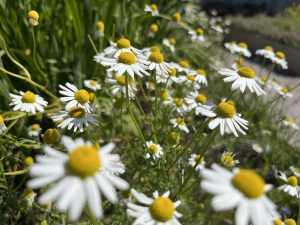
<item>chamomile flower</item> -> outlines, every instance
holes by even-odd
[[[237,138],[238,136],[238,132],[242,133],[243,135],[247,134],[243,131],[248,129],[248,121],[242,119],[238,113],[236,113],[236,108],[232,104],[225,102],[221,102],[216,106],[212,108],[211,114],[207,114],[206,116],[210,117],[214,117],[214,119],[213,120],[209,122],[208,127],[213,131],[216,127],[220,126],[220,134],[223,136],[227,127]]]
[[[242,55],[249,58],[250,56],[251,58],[251,53],[248,49],[248,45],[246,43],[242,42],[241,42],[237,44],[235,49],[235,53],[240,54],[238,55]]]
[[[297,198],[300,197],[299,189],[300,187],[298,185],[298,180],[296,176],[293,176],[287,177],[285,173],[280,171],[279,172],[279,178],[287,183],[281,185],[278,189],[283,191],[289,194],[290,196],[297,197]]]
[[[98,125],[97,121],[94,114],[91,112],[86,111],[85,109],[81,107],[76,106],[68,110],[62,111],[60,111],[60,115],[52,116],[53,121],[58,122],[58,127],[63,129],[67,128],[69,130],[73,130],[75,133],[78,129],[79,132],[83,132],[83,128],[85,127],[89,128],[92,125]]]
[[[292,117],[285,116],[283,120],[282,121],[283,125],[288,126],[294,129],[294,130],[298,130],[299,128],[299,127],[296,123],[295,119],[291,118]]]
[[[288,64],[286,60],[286,57],[284,53],[280,51],[277,51],[272,58],[270,58],[272,62],[278,65],[283,69],[288,69]]]
[[[146,12],[150,12],[152,16],[158,16],[159,14],[158,8],[156,4],[153,4],[149,5],[145,5],[144,11]]]
[[[221,158],[221,162],[223,166],[230,168],[235,166],[235,165],[239,163],[239,161],[234,159],[235,155],[236,154],[232,152],[228,152],[224,151],[222,154]]]
[[[201,28],[199,28],[195,30],[191,30],[188,32],[191,36],[191,40],[194,41],[199,42],[203,42],[205,41],[204,34],[204,30]]]
[[[220,25],[222,24],[217,24],[219,23],[211,25],[211,28],[221,34],[224,33],[224,30],[222,26]]]
[[[180,64],[173,62],[171,62],[170,65],[171,67],[176,69],[177,71],[181,73],[182,72],[189,73],[190,69],[190,66],[188,61],[186,60],[182,60],[178,63]]]
[[[38,12],[34,10],[30,10],[28,13],[28,15],[29,23],[33,26],[37,26],[38,24],[39,17],[39,13]]]
[[[47,101],[46,101],[41,97],[40,96],[29,91],[24,92],[20,91],[19,92],[20,95],[10,94],[10,95],[12,99],[12,103],[9,105],[14,106],[13,109],[15,111],[31,112],[32,114],[36,114],[36,110],[40,112],[44,112],[44,107],[48,105]]]
[[[184,83],[192,87],[197,90],[200,89],[200,86],[196,79],[197,79],[198,75],[196,74],[188,73],[187,75],[179,76],[179,83],[183,82]]]
[[[4,122],[4,119],[2,115],[0,115],[0,136],[7,128]]]
[[[204,159],[204,156],[201,157],[201,156],[202,155],[192,154],[188,160],[188,164],[193,167],[197,166],[196,167],[195,170],[198,171],[202,170],[201,169],[205,168],[205,165],[206,163]]]
[[[169,104],[172,105],[175,110],[181,115],[185,114],[186,112],[190,111],[189,107],[187,106],[185,101],[184,98],[176,97],[175,97],[171,99],[170,100]]]
[[[272,47],[273,46],[266,46],[262,49],[260,49],[255,52],[256,55],[258,55],[262,56],[267,59],[272,59],[274,56],[274,51]]]
[[[170,66],[168,63],[164,62],[164,55],[159,52],[151,52],[151,53],[148,59],[148,62],[146,63],[149,70],[152,71],[154,70],[156,73],[157,74],[162,74],[160,75],[168,74],[170,71]]]
[[[187,133],[189,133],[189,129],[187,127],[184,119],[179,117],[178,118],[174,119],[176,118],[170,120],[171,124],[173,124],[174,129],[176,127],[177,127],[181,130]]]
[[[237,43],[234,41],[230,42],[226,42],[224,45],[226,49],[227,48],[231,53],[232,54],[236,53],[237,49]]]
[[[177,23],[181,21],[181,16],[180,12],[176,12],[172,14],[172,20]]]
[[[116,72],[118,76],[119,75],[122,75],[126,73],[130,75],[132,79],[136,75],[143,77],[144,75],[148,75],[150,74],[146,71],[147,67],[144,64],[144,59],[143,59],[141,54],[134,55],[136,54],[129,52],[123,52],[121,53],[120,53],[117,59],[113,58],[102,58],[101,65],[109,67],[106,72]]]
[[[34,201],[37,194],[37,193],[32,190],[33,189],[27,188],[26,188],[23,193],[26,201],[27,205],[29,208],[33,206],[32,205]]]
[[[293,173],[296,177],[300,178],[300,168],[295,167],[291,166],[289,168]]]
[[[243,67],[244,61],[243,57],[239,56],[240,57],[236,57],[233,64],[231,66],[234,70],[238,70],[239,68]]]
[[[206,76],[206,74],[205,70],[199,69],[197,70],[191,70],[190,73],[191,74],[195,76],[195,81],[201,84],[205,84],[207,86],[208,84]]]
[[[155,46],[152,46],[148,48],[143,48],[142,50],[142,54],[144,55],[146,59],[148,59],[152,52],[161,52],[159,47]]]
[[[125,96],[126,96],[126,79],[125,75],[117,75],[116,77],[112,78],[106,78],[105,82],[109,84],[112,84],[111,90],[113,95],[122,94]],[[128,92],[129,98],[134,99],[135,97],[135,93],[137,90],[134,79],[131,79],[131,77],[128,77]]]
[[[61,139],[67,153],[54,149],[47,145],[43,145],[43,150],[46,155],[36,157],[36,163],[30,169],[30,175],[34,178],[27,183],[28,187],[35,189],[45,187],[51,184],[51,188],[40,196],[39,203],[44,205],[50,201],[56,202],[56,208],[62,212],[68,212],[68,216],[71,221],[77,220],[80,216],[86,204],[93,215],[97,218],[102,217],[102,208],[100,192],[111,202],[116,204],[117,198],[116,188],[122,190],[127,190],[129,186],[127,182],[117,175],[125,173],[125,167],[120,161],[120,156],[116,154],[111,154],[115,144],[110,143],[101,147],[101,150],[95,145],[90,142],[86,142],[81,138],[74,140],[65,136]]]
[[[238,69],[237,71],[235,70],[224,68],[220,70],[219,69],[219,74],[227,77],[223,79],[225,83],[226,82],[233,82],[232,86],[231,87],[232,90],[240,89],[240,90],[243,94],[246,88],[246,87],[251,91],[249,92],[254,92],[259,96],[263,95],[265,93],[256,82],[257,81],[253,78],[255,77],[255,73],[253,69],[247,66]]]
[[[105,26],[103,22],[104,21],[98,21],[96,25],[97,33],[98,37],[103,37],[104,35]]]
[[[153,90],[151,91],[155,90],[155,82],[151,81],[147,82],[145,84],[148,90]],[[159,83],[158,81],[157,83]]]
[[[280,85],[279,84],[275,84],[274,86],[274,90],[284,98],[288,97],[289,98],[293,97],[293,95],[288,88]]]
[[[166,39],[168,38],[164,38],[163,41],[163,45],[167,46],[171,51],[171,52],[175,52],[176,39],[172,38]]]
[[[169,105],[173,98],[171,97],[169,91],[165,90],[163,90],[160,95],[160,98],[164,105]]]
[[[146,152],[147,150],[146,158],[150,158],[152,157],[156,159],[161,157],[163,154],[163,148],[158,144],[157,144],[152,141],[147,141],[146,144]]]
[[[33,124],[27,128],[28,135],[31,136],[36,137],[40,135],[42,129],[39,124]]]
[[[256,152],[258,153],[262,153],[264,150],[262,146],[261,145],[257,143],[253,143],[252,145],[252,149]]]
[[[154,23],[150,25],[149,30],[148,37],[153,38],[157,32],[158,30],[158,25],[155,23]]]
[[[74,85],[67,82],[65,85],[66,86],[60,85],[59,86],[60,88],[59,93],[65,96],[60,98],[60,100],[64,102],[67,102],[66,106],[65,106],[67,110],[68,110],[74,107],[81,107],[85,109],[85,110],[89,112],[90,110],[90,103],[89,94],[87,90],[83,89],[79,89]]]
[[[85,80],[84,83],[85,87],[86,87],[94,91],[97,91],[101,89],[101,84],[98,84],[100,83],[96,80]]]
[[[133,224],[136,225],[181,225],[177,218],[179,218],[183,215],[176,211],[176,208],[182,203],[179,201],[173,202],[169,197],[170,193],[169,191],[160,196],[156,190],[153,194],[153,199],[148,197],[142,193],[138,193],[135,189],[132,189],[131,192],[133,196],[137,201],[137,202],[142,204],[144,206],[134,204],[129,202],[127,205],[128,209],[127,210],[127,214],[132,217],[136,218]]]
[[[296,221],[295,220],[290,218],[291,219],[287,219],[283,221],[282,221],[278,219],[279,220],[274,220],[274,225],[296,225]]]
[[[213,163],[212,169],[204,169],[200,171],[203,180],[201,183],[201,188],[208,193],[215,195],[212,200],[212,206],[215,211],[224,211],[236,208],[235,213],[235,224],[244,225],[251,223],[253,225],[273,225],[268,214],[278,219],[279,215],[276,211],[276,207],[265,194],[266,191],[270,190],[271,186],[266,184],[263,178],[253,170],[243,169],[235,169],[233,173]]]
[[[212,103],[208,102],[207,103],[207,98],[204,94],[196,92],[190,92],[186,98],[185,99],[186,102],[188,103],[189,107],[191,110],[195,110],[195,114],[197,115],[201,114],[202,115],[206,115],[210,110],[213,105]]]

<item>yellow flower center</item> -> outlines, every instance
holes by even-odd
[[[166,101],[169,97],[169,93],[167,91],[163,91],[161,95],[161,99],[164,101]]]
[[[177,72],[176,68],[172,68],[168,69],[170,70],[169,76],[177,76]]]
[[[22,102],[27,103],[34,103],[36,100],[36,95],[33,93],[29,91],[28,91],[24,93],[22,97]]]
[[[158,197],[153,201],[149,207],[150,212],[153,219],[160,222],[166,222],[172,219],[175,209],[173,202],[168,198],[162,197]]]
[[[4,123],[4,119],[0,114],[0,125],[1,127]]]
[[[158,30],[158,25],[156,24],[151,24],[150,29],[152,33],[156,33]]]
[[[195,160],[195,162],[199,164],[204,161],[204,156],[201,157],[201,155],[196,155]]]
[[[69,154],[68,167],[71,173],[83,179],[87,177],[92,176],[100,169],[101,165],[101,160],[99,155],[97,149],[91,146],[84,145],[76,148]]]
[[[149,55],[149,60],[152,62],[158,63],[159,64],[163,62],[164,60],[164,56],[159,52],[151,52],[150,57]]]
[[[130,189],[128,190],[122,191],[122,196],[127,199],[131,197],[132,195]]]
[[[235,41],[231,41],[230,44],[232,45],[236,45],[238,43]]]
[[[285,225],[296,225],[296,223],[294,219],[286,219],[284,222]]]
[[[157,11],[158,9],[158,8],[156,4],[151,4],[150,6],[153,11]]]
[[[24,160],[24,162],[26,166],[30,166],[34,163],[34,159],[33,158],[29,156],[30,157],[26,157]]]
[[[248,45],[244,42],[240,42],[238,45],[243,48],[248,49]]]
[[[83,108],[79,107],[73,107],[69,112],[69,116],[72,118],[83,118],[85,115],[85,110]]]
[[[96,96],[95,92],[89,92],[89,101],[92,103],[94,103],[95,99],[96,101]]]
[[[286,116],[285,119],[288,123],[293,124],[297,123],[296,122],[293,118]]]
[[[28,17],[28,18],[33,20],[38,21],[39,17],[39,15],[37,11],[33,10],[31,10],[30,12],[29,10]]]
[[[177,117],[176,122],[178,125],[183,125],[181,126],[185,125],[185,123],[184,119],[180,118],[178,118]]]
[[[169,41],[171,45],[176,45],[176,39],[174,38],[170,38]]]
[[[226,166],[227,167],[231,167],[233,166],[234,158],[235,154],[231,152],[227,152],[223,153],[221,157],[221,161],[222,165]]]
[[[283,93],[288,93],[289,91],[289,89],[285,87],[282,87],[281,90]]]
[[[156,145],[153,144],[148,147],[148,152],[154,154],[158,151],[158,149]]]
[[[196,33],[200,36],[204,34],[204,30],[202,28],[198,28],[196,31]]]
[[[206,76],[206,74],[205,70],[199,69],[195,71],[197,72],[197,73],[203,76]]]
[[[294,172],[299,173],[300,173],[300,168],[296,168],[295,167]]]
[[[53,128],[53,129],[50,128],[49,130],[48,128],[44,134],[43,139],[44,143],[49,144],[54,144],[54,143],[58,142],[59,138],[60,138],[60,134],[57,129]]]
[[[274,225],[282,225],[284,223],[280,220],[278,219],[273,221]]]
[[[178,107],[181,107],[183,104],[183,99],[179,98],[174,98],[173,100],[174,104]]]
[[[181,19],[181,14],[179,12],[175,12],[172,16],[172,18],[175,22],[179,22]]]
[[[119,62],[125,64],[129,65],[137,63],[136,62],[136,56],[132,53],[128,52],[124,52],[120,54],[119,57]]]
[[[91,86],[95,86],[99,83],[95,80],[91,80],[90,83]]]
[[[270,80],[269,79],[267,76],[263,76],[262,78],[261,76],[261,80],[265,83],[266,83]]]
[[[182,66],[184,68],[189,68],[189,64],[186,60],[182,60],[179,62],[180,66]]]
[[[291,176],[287,179],[287,183],[292,186],[295,187],[297,186],[298,182],[298,180],[296,176]]]
[[[195,97],[195,101],[198,103],[204,104],[205,103],[207,99],[205,95],[201,94],[199,94]]]
[[[80,104],[84,104],[88,102],[89,100],[89,94],[86,90],[82,89],[80,90],[79,90],[74,93],[74,97]]]
[[[278,57],[280,59],[285,59],[285,54],[283,52],[279,51],[277,52],[276,53],[276,57]]]
[[[125,38],[122,38],[117,41],[117,46],[119,49],[124,48],[130,48],[131,45],[129,40]]]
[[[265,46],[265,48],[263,49],[273,52],[273,47],[271,46]]]
[[[40,129],[40,125],[38,124],[33,124],[31,127],[32,130],[34,131],[38,131]]]
[[[255,172],[255,171],[244,169],[242,169],[233,177],[231,183],[232,181],[233,186],[243,193],[246,197],[251,198],[257,198],[263,195],[264,193],[264,189],[265,183],[262,177]]]
[[[230,99],[227,101],[227,103],[232,105],[235,106],[236,105],[234,100]]]
[[[96,25],[97,29],[101,31],[104,31],[105,27],[104,23],[102,21],[98,21]]]
[[[25,196],[25,197],[30,198],[31,198],[37,194],[31,189],[26,188],[23,193]]]
[[[150,47],[150,52],[160,52],[160,51],[159,47],[155,46],[151,46],[153,47]]]
[[[235,60],[236,63],[238,67],[241,67],[243,65],[244,61],[245,60],[241,57],[237,57]]]
[[[191,74],[188,74],[187,77],[188,80],[194,82],[195,80],[195,76]]]
[[[215,111],[218,116],[222,118],[233,118],[235,116],[236,112],[236,110],[234,106],[230,104],[225,102],[220,102],[222,103],[219,103]]]
[[[121,86],[125,86],[126,84],[125,76],[123,75],[121,76],[120,76],[116,78],[117,82],[117,84]]]
[[[255,77],[255,73],[253,69],[247,66],[243,67],[242,67],[238,69],[238,74],[243,77],[248,78],[253,78]]]

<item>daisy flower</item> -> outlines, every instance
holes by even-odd
[[[86,204],[93,215],[97,218],[103,217],[100,192],[112,203],[117,203],[117,196],[116,189],[125,190],[129,187],[128,183],[117,175],[125,173],[125,167],[120,161],[120,155],[109,153],[114,149],[114,144],[110,143],[101,147],[101,151],[96,145],[88,141],[86,142],[81,138],[73,140],[71,138],[64,136],[62,141],[67,153],[54,149],[47,145],[42,146],[46,155],[36,157],[36,163],[31,167],[29,173],[34,178],[27,183],[28,187],[35,189],[44,187],[51,184],[51,189],[41,195],[38,202],[43,205],[50,201],[56,202],[56,208],[62,212],[68,212],[68,216],[71,221],[75,221],[79,218]]]
[[[98,37],[103,37],[104,35],[105,26],[103,22],[104,21],[98,21],[96,25],[97,33]]]
[[[272,59],[274,56],[274,51],[272,47],[270,46],[265,46],[267,47],[263,47],[265,48],[263,49],[256,50],[255,54],[258,55],[262,56],[267,59]]]
[[[212,108],[211,114],[207,114],[206,116],[210,117],[214,117],[214,119],[213,120],[209,122],[208,127],[213,130],[217,127],[220,126],[220,132],[222,136],[224,135],[225,131],[227,128],[237,137],[238,137],[238,135],[237,131],[243,134],[243,135],[247,134],[242,129],[247,130],[248,128],[248,121],[242,119],[238,113],[236,113],[236,109],[235,106],[229,103],[225,102],[221,102],[216,106]]]
[[[61,111],[59,115],[53,116],[51,117],[54,121],[59,123],[58,127],[63,129],[67,128],[69,130],[73,130],[75,133],[78,129],[79,132],[83,132],[83,128],[86,127],[88,128],[92,125],[98,125],[95,116],[92,112],[85,111],[85,109],[80,107],[75,106],[69,110]]]
[[[289,98],[293,97],[293,95],[288,88],[277,84],[274,85],[274,90],[278,93],[284,98],[288,97]]]
[[[32,189],[26,188],[23,193],[28,207],[31,208],[37,194],[38,193],[35,193]]]
[[[4,117],[3,119],[2,115],[0,115],[0,136],[7,128],[4,122]]]
[[[170,65],[171,67],[176,69],[178,72],[182,72],[189,73],[190,69],[189,70],[190,66],[188,62],[189,61],[183,60],[182,60],[178,63],[180,64],[173,62],[171,62]]]
[[[168,38],[164,38],[163,41],[163,45],[167,46],[171,51],[171,52],[175,52],[176,39],[172,38],[166,39]]]
[[[250,56],[251,58],[251,53],[248,49],[248,45],[246,43],[242,42],[240,42],[237,46],[236,44],[235,53],[236,53],[244,56],[249,58]]]
[[[224,33],[224,30],[220,24],[214,24],[210,26],[212,27],[211,28],[219,33],[222,33],[220,34]]]
[[[111,89],[113,95],[120,94],[122,94],[126,96],[126,79],[125,75],[118,75],[114,78],[106,78],[105,82],[113,85],[110,89]],[[129,98],[134,99],[135,97],[135,93],[137,90],[134,79],[131,79],[131,77],[128,77],[128,92]]]
[[[208,84],[206,76],[206,74],[205,70],[199,69],[197,70],[191,70],[190,73],[195,76],[195,81],[201,84],[205,84],[207,86]]]
[[[282,221],[278,219],[277,219],[273,221],[274,223],[274,225],[296,225],[296,221],[293,219],[287,219],[283,221]]]
[[[180,12],[176,12],[172,14],[172,20],[177,23],[181,21],[181,16]]]
[[[272,58],[270,58],[272,62],[278,65],[283,69],[287,69],[288,68],[288,64],[286,60],[286,57],[284,53],[280,51],[277,51]]]
[[[31,112],[32,114],[36,114],[36,110],[40,112],[44,112],[44,107],[48,105],[48,102],[46,101],[41,97],[40,96],[29,91],[24,92],[20,91],[19,92],[20,95],[10,94],[10,95],[12,99],[12,103],[9,105],[14,106],[13,109],[15,111]]]
[[[85,80],[84,83],[85,87],[86,87],[94,91],[100,90],[101,89],[101,85],[97,82],[99,81],[93,80]]]
[[[90,97],[88,91],[84,89],[79,89],[74,85],[67,82],[65,85],[66,86],[60,85],[59,86],[60,88],[59,93],[65,96],[66,97],[61,97],[60,100],[64,102],[67,102],[66,106],[65,106],[67,110],[68,110],[74,107],[81,107],[85,109],[85,110],[89,112],[90,110]]]
[[[226,42],[224,45],[226,49],[227,48],[231,53],[232,54],[236,53],[237,45],[238,44],[234,41],[230,42]]]
[[[188,33],[191,35],[191,39],[192,41],[203,42],[205,41],[204,34],[204,30],[201,28],[199,28],[195,30],[190,30]]]
[[[150,12],[152,16],[158,16],[159,14],[158,8],[156,4],[153,4],[149,5],[145,5],[144,11],[146,12]]]
[[[244,61],[243,57],[239,56],[240,57],[236,57],[234,63],[230,66],[235,70],[237,70],[243,66],[244,62]]]
[[[212,206],[215,211],[224,211],[236,208],[234,218],[235,224],[244,225],[251,223],[253,225],[273,225],[273,224],[268,215],[271,215],[278,218],[280,216],[276,211],[276,206],[265,194],[266,191],[270,190],[271,186],[266,184],[263,178],[253,170],[243,169],[235,169],[233,173],[213,163],[212,169],[204,169],[200,171],[203,180],[201,183],[201,188],[208,193],[215,195],[212,200]]]
[[[162,75],[171,73],[170,72],[170,65],[168,63],[164,62],[164,55],[159,52],[151,52],[151,53],[148,59],[149,61],[146,63],[148,68],[150,71],[155,70],[156,74],[160,74]]]
[[[289,168],[293,173],[295,176],[300,178],[300,168],[295,167],[291,166]]]
[[[294,130],[298,130],[299,128],[299,127],[296,123],[296,122],[293,118],[286,116],[285,116],[282,122],[285,126],[288,126],[294,129]]]
[[[149,30],[150,30],[148,34],[148,37],[153,38],[157,32],[158,30],[158,25],[154,23],[152,25],[151,23]]]
[[[136,48],[135,48],[132,46],[131,45],[130,40],[125,38],[120,38],[115,44],[114,42],[110,42],[110,46],[105,49],[104,50],[104,56],[108,57],[109,58],[118,58],[121,53],[128,52],[134,54],[141,54],[141,51]],[[101,58],[101,52],[100,55],[98,53],[94,58],[96,61]]]
[[[195,170],[198,171],[199,171],[204,168],[205,168],[205,165],[206,163],[203,156],[201,158],[201,155],[192,154],[188,160],[188,164],[193,167],[197,166],[196,167]]]
[[[222,154],[221,158],[221,162],[223,166],[230,168],[235,166],[235,165],[239,163],[239,161],[238,160],[234,160],[235,155],[236,154],[232,152],[228,152],[224,151]]]
[[[204,94],[196,92],[190,92],[186,98],[185,99],[185,100],[188,104],[190,109],[193,110],[193,109],[195,110],[195,114],[197,115],[201,114],[202,115],[206,115],[209,111],[213,105],[209,102],[207,102],[207,98]]]
[[[265,94],[265,93],[256,82],[257,81],[253,78],[255,77],[255,73],[253,69],[247,66],[243,67],[242,67],[237,70],[235,70],[224,68],[218,71],[220,75],[225,76],[227,77],[223,79],[225,83],[226,82],[233,82],[232,86],[231,87],[232,90],[240,89],[240,90],[243,94],[247,86],[251,93],[255,92],[258,96]]]
[[[147,88],[147,89],[151,90],[155,90],[155,82],[149,81],[150,82],[146,82],[145,84]],[[158,81],[158,83],[159,83],[159,82]]]
[[[156,46],[151,46],[153,47],[145,48],[142,49],[142,53],[145,57],[146,58],[148,59],[152,52],[160,52],[160,48]]]
[[[33,124],[27,128],[27,131],[29,136],[33,136],[36,137],[40,135],[42,129],[39,124]]]
[[[197,74],[193,74],[189,73],[185,76],[180,76],[179,79],[180,84],[181,82],[185,82],[186,84],[191,85],[192,88],[193,86],[193,89],[200,89],[200,86],[196,80],[196,79],[198,75]]]
[[[146,158],[151,158],[152,155],[154,159],[160,158],[163,154],[163,149],[160,145],[155,143],[152,141],[147,141],[146,144],[146,149],[147,151]]]
[[[179,201],[173,202],[169,197],[170,191],[167,192],[160,196],[156,190],[153,194],[153,199],[148,197],[142,193],[138,193],[135,189],[132,189],[131,192],[133,196],[139,203],[143,204],[143,206],[134,204],[130,202],[127,205],[128,209],[127,210],[127,214],[132,217],[136,218],[133,224],[138,225],[142,224],[145,225],[181,225],[177,218],[179,218],[183,215],[176,211],[176,208],[182,203]]]
[[[164,105],[167,105],[171,103],[169,102],[171,102],[173,98],[172,98],[167,90],[166,90],[162,91],[162,92],[160,96],[160,98]]]
[[[286,174],[280,171],[279,172],[279,178],[287,183],[284,183],[286,184],[280,186],[278,189],[283,191],[289,194],[290,196],[297,197],[297,198],[300,197],[299,189],[300,187],[298,185],[298,180],[296,176],[293,176],[287,177]]]
[[[189,133],[189,129],[187,127],[184,119],[179,117],[180,118],[176,118],[175,120],[175,118],[170,120],[171,124],[173,124],[174,129],[176,127],[177,127],[181,130],[187,133]]]
[[[141,54],[135,55],[134,53],[128,52],[123,52],[121,53],[120,53],[117,59],[113,58],[106,58],[104,57],[100,63],[104,66],[106,66],[111,67],[106,71],[109,72],[116,72],[118,76],[119,75],[122,75],[126,73],[130,75],[132,79],[133,77],[134,79],[134,75],[139,75],[137,76],[143,77],[144,75],[148,75],[150,74],[146,71],[147,67],[144,65],[144,61],[141,56]]]

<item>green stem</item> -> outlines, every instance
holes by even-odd
[[[28,170],[18,170],[20,171],[7,172],[3,174],[6,176],[11,176],[20,175],[24,174],[28,172]]]
[[[92,225],[99,225],[99,224],[93,215],[88,208],[85,208],[84,210],[90,221],[91,221]]]
[[[96,47],[89,34],[87,35],[89,40],[89,41],[91,44],[93,48],[93,49],[97,55],[98,52]]]

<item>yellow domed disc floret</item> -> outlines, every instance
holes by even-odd
[[[231,181],[234,187],[238,189],[241,192],[247,197],[251,199],[257,198],[261,197],[264,193],[265,182],[264,181],[262,177],[255,172],[256,171],[246,169],[242,169],[233,177]]]
[[[40,129],[40,125],[38,124],[33,124],[32,126],[31,124],[31,129],[34,131],[38,131]]]
[[[135,64],[136,62],[136,56],[132,53],[128,52],[124,52],[120,54],[119,57],[119,62],[127,65]]]
[[[298,180],[296,176],[291,176],[287,179],[287,183],[292,186],[295,187],[297,186],[298,182]]]
[[[158,197],[151,203],[150,207],[149,207],[152,218],[160,222],[166,222],[173,218],[173,215],[175,211],[175,208],[173,202],[168,198],[162,197]]]
[[[253,69],[247,66],[243,67],[240,67],[238,70],[238,74],[242,77],[249,78],[253,78],[255,77],[255,73]]]
[[[96,93],[94,92],[89,92],[89,101],[92,103],[94,103],[96,99]]]
[[[197,35],[199,35],[200,36],[204,34],[204,30],[202,28],[198,28],[196,31]]]
[[[248,49],[248,45],[244,42],[240,42],[238,45],[243,48]]]
[[[158,151],[158,149],[156,145],[154,144],[150,145],[148,148],[148,152],[154,154]]]
[[[183,99],[179,98],[176,98],[176,96],[173,100],[174,104],[178,107],[181,107],[183,104]]]
[[[103,22],[102,21],[98,21],[96,25],[97,29],[103,31],[105,30],[105,26]]]
[[[99,155],[97,149],[91,146],[84,145],[76,148],[69,154],[68,167],[71,173],[83,179],[93,175],[100,169],[101,165],[101,160]]]
[[[265,46],[264,49],[269,51],[273,52],[273,47],[271,46]]]
[[[196,77],[194,76],[196,75],[188,74],[187,77],[188,80],[194,82]]]
[[[150,6],[153,11],[157,11],[158,9],[158,8],[156,4],[151,4]]]
[[[80,90],[79,90],[74,93],[74,97],[80,104],[84,104],[88,102],[89,100],[89,94],[86,90],[82,89]]]
[[[195,101],[198,103],[204,104],[205,103],[207,99],[205,95],[201,94],[199,94],[195,97]]]
[[[1,127],[4,123],[4,117],[3,119],[2,115],[0,115],[0,125]]]
[[[174,38],[169,38],[169,41],[171,45],[176,45],[176,39]]]
[[[273,221],[274,225],[282,225],[284,223],[280,220],[278,219]]]
[[[163,91],[161,95],[161,99],[164,101],[166,101],[169,97],[169,95],[168,91]]]
[[[95,86],[99,83],[95,80],[90,80],[90,82],[89,82],[91,86]]]
[[[182,66],[184,68],[189,68],[189,64],[188,61],[184,60],[182,60],[179,62],[180,66]]]
[[[289,89],[285,87],[283,87],[282,86],[281,91],[286,94],[287,93],[289,92]]]
[[[294,219],[287,219],[284,221],[284,225],[296,225],[296,223]]]
[[[158,63],[159,64],[163,62],[164,60],[164,56],[159,52],[151,52],[150,57],[149,55],[149,60],[152,62]]]
[[[186,124],[185,123],[184,119],[180,118],[177,118],[176,121],[177,124],[182,126]]]
[[[204,156],[201,157],[201,155],[196,155],[195,159],[196,163],[200,164],[201,163],[204,161]]]
[[[60,138],[60,134],[57,129],[53,128],[53,130],[51,127],[49,130],[48,128],[44,134],[43,139],[44,143],[49,144],[53,144],[57,142],[58,142],[59,138]]]
[[[154,23],[150,25],[150,30],[152,33],[156,33],[158,30],[158,25]]]
[[[222,103],[219,103],[215,111],[217,115],[221,117],[222,118],[233,118],[235,116],[236,112],[236,110],[234,106],[230,104],[225,102],[220,102]]]
[[[34,103],[36,100],[36,95],[33,93],[29,91],[28,91],[24,93],[22,97],[22,102],[25,103]]]
[[[130,48],[131,46],[131,45],[129,40],[125,38],[122,38],[118,40],[117,43],[117,48],[121,49],[122,48]]]
[[[29,22],[31,25],[36,26],[38,25],[39,15],[37,11],[33,10],[30,10],[28,14]]]
[[[176,68],[170,68],[169,71],[170,69],[169,76],[177,76],[177,72]]]
[[[159,47],[155,46],[151,46],[153,47],[150,47],[150,52],[160,52],[160,51]]]
[[[175,12],[172,16],[172,18],[175,22],[179,22],[181,19],[181,14],[179,12]]]
[[[83,118],[85,115],[85,110],[83,108],[79,107],[73,107],[69,112],[69,116],[72,118]]]
[[[285,59],[285,54],[283,52],[279,51],[277,52],[276,53],[276,57],[278,57],[280,59]]]
[[[124,75],[122,75],[116,78],[117,82],[117,84],[121,86],[125,86],[126,84],[126,80]]]
[[[206,76],[206,72],[204,70],[200,69],[196,70],[197,73],[203,76]]]

